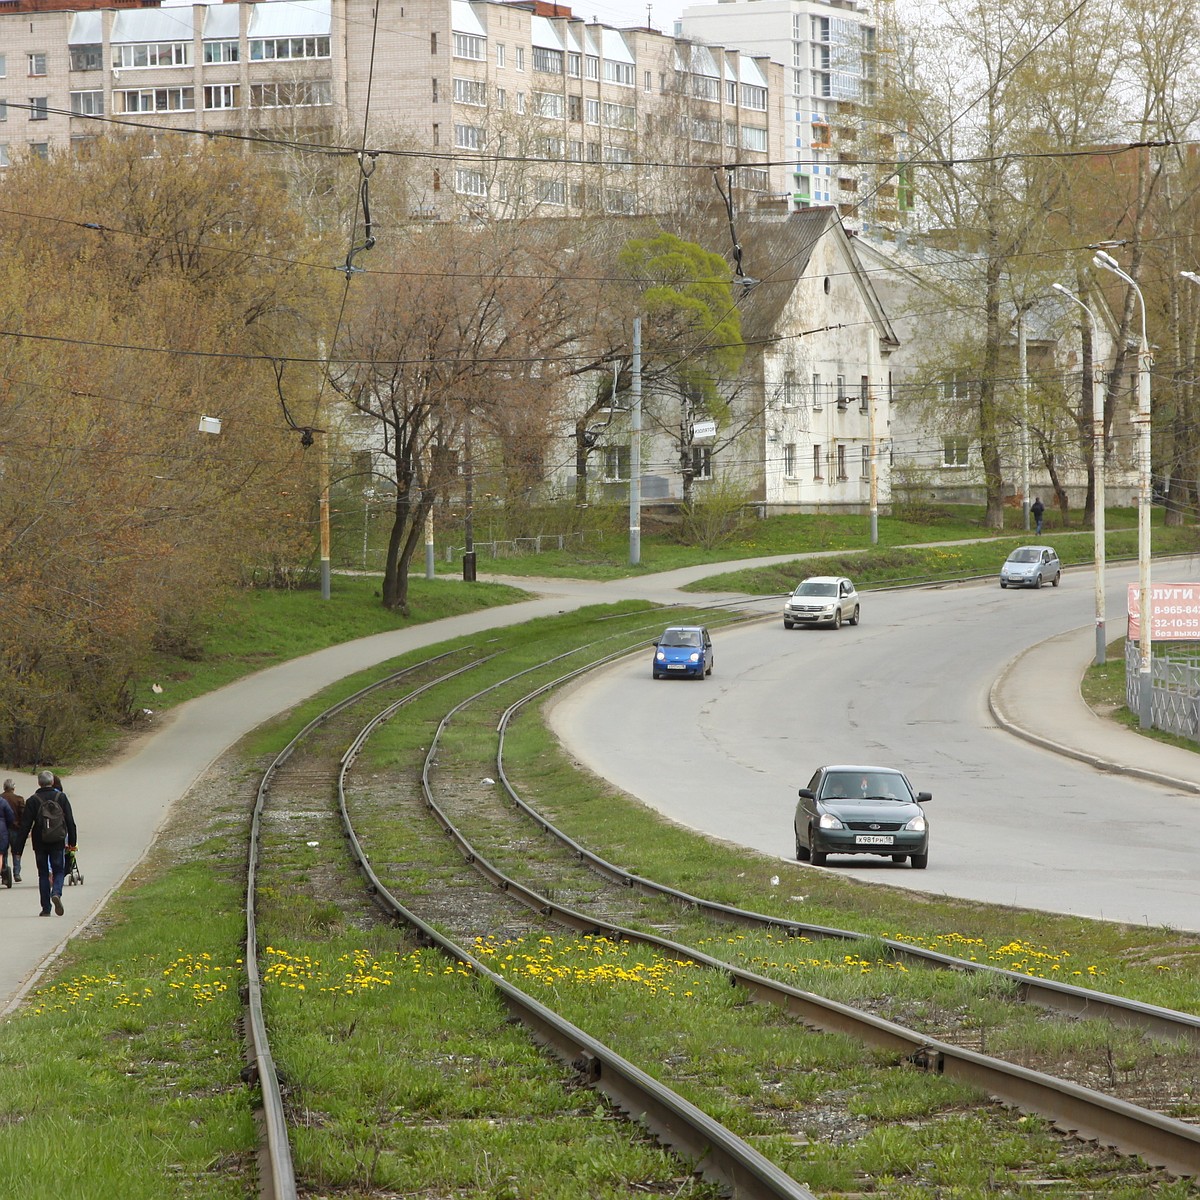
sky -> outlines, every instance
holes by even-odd
[[[574,16],[590,21],[595,19],[603,23],[619,27],[636,26],[645,26],[647,19],[647,0],[565,0],[566,7],[570,8]],[[681,15],[685,2],[694,3],[698,0],[650,0],[650,23],[652,27],[666,34],[673,33],[675,20]]]

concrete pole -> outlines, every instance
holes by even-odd
[[[1095,594],[1096,647],[1094,661],[1097,666],[1106,663],[1105,597],[1105,486],[1106,452],[1104,424],[1104,402],[1105,382],[1103,365],[1099,358],[1099,326],[1094,313],[1088,305],[1062,285],[1055,283],[1052,287],[1084,310],[1088,317],[1091,330],[1092,362],[1093,371],[1092,392],[1093,467]]]
[[[430,580],[435,579],[434,536],[434,526],[432,509],[425,516],[425,577]]]
[[[631,392],[629,515],[630,545],[629,558],[630,566],[640,565],[641,454],[641,423],[642,419],[641,374],[642,370],[641,353],[641,326],[640,317],[635,317],[633,323],[633,348]]]
[[[321,435],[319,456],[320,488],[319,510],[321,593],[322,600],[328,601],[331,597],[330,522],[330,477],[328,443],[328,433]]]
[[[1027,341],[1023,309],[1018,312],[1018,335],[1019,383],[1021,392],[1022,414],[1021,446],[1022,460],[1022,501],[1023,527],[1026,532],[1030,529],[1030,453],[1028,413]]]
[[[873,389],[868,384],[869,487],[870,491],[870,540],[872,545],[878,544],[878,471],[876,458],[877,450],[875,431],[875,401]]]

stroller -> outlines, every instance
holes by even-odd
[[[76,852],[68,847],[65,851],[65,873],[67,885],[82,885],[85,880],[79,868]]]

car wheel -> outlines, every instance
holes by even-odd
[[[1005,581],[1001,581],[999,585],[1001,589],[1006,589],[1008,585]]]
[[[823,851],[818,851],[813,843],[812,832],[810,828],[809,835],[809,860],[813,866],[822,866],[826,865],[827,859],[827,853]]]
[[[842,613],[840,609],[835,611],[832,623],[832,627],[836,630],[841,628],[842,622]]]
[[[801,862],[809,860],[809,848],[801,843],[798,832],[795,836],[795,843],[796,859]]]
[[[911,864],[913,869],[926,869],[928,862],[928,853],[911,854]]]
[[[1052,581],[1052,586],[1058,587],[1060,582],[1061,576],[1061,572],[1057,572],[1055,576]]]
[[[849,620],[849,625],[857,627],[860,622],[860,610],[859,606],[856,606],[850,619]]]
[[[1040,572],[1035,577],[1033,585],[1035,589],[1040,589],[1043,585],[1043,578]]]
[[[903,854],[891,854],[891,860],[895,863],[902,864],[907,860],[907,855]]]
[[[786,630],[790,630],[794,627],[794,623],[790,621],[785,619],[783,622],[784,627]]]

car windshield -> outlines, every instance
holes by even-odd
[[[1037,548],[1031,547],[1023,547],[1015,550],[1009,556],[1008,561],[1014,563],[1034,563],[1040,561],[1040,552]]]
[[[806,580],[795,589],[794,595],[799,596],[825,597],[836,596],[838,591],[837,581],[826,581]]]
[[[667,629],[660,639],[660,645],[670,647],[697,647],[701,645],[700,631],[684,629]]]
[[[867,772],[840,772],[827,775],[821,791],[821,799],[888,799],[902,801],[911,801],[911,792],[902,776],[891,773]]]

